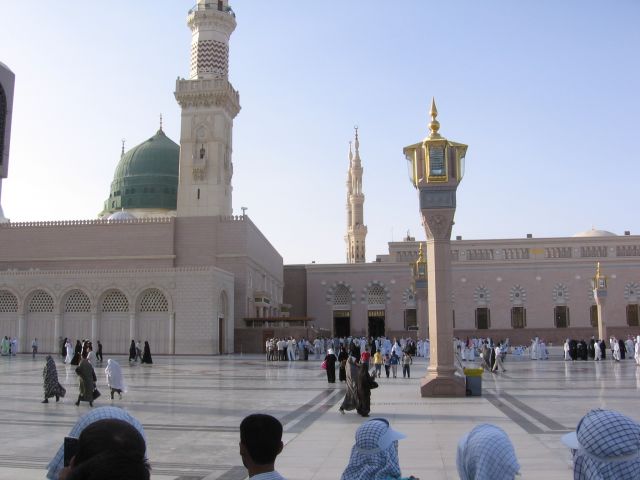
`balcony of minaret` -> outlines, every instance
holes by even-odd
[[[176,82],[176,86],[175,97],[179,104],[182,108],[198,106],[217,106],[226,108],[234,118],[240,110],[239,93],[235,90],[227,79],[223,78],[207,78],[193,79],[189,80],[178,78]]]

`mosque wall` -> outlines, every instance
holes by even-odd
[[[173,236],[173,219],[136,220],[114,223],[99,220],[14,223],[0,224],[0,270],[11,269],[75,269],[169,267],[174,265]]]
[[[25,351],[33,338],[38,338],[40,352],[59,353],[61,339],[67,337],[73,340],[89,338],[94,342],[101,340],[105,354],[127,354],[131,339],[149,341],[154,354],[212,354],[233,349],[233,308],[225,305],[221,308],[220,299],[233,298],[233,276],[227,272],[208,267],[102,270],[0,271],[0,335],[17,336],[21,352]],[[221,331],[223,335],[223,342],[218,338]]]

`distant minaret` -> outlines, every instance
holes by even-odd
[[[363,213],[364,195],[362,191],[362,179],[363,171],[359,151],[359,145],[358,130],[356,126],[355,131],[355,156],[352,152],[350,143],[349,156],[349,168],[347,180],[347,233],[345,237],[347,253],[347,263],[363,263],[366,261],[365,252],[365,240],[367,233],[367,228],[364,224],[363,219]]]
[[[177,79],[175,96],[181,108],[180,167],[177,206],[177,216],[227,216],[232,214],[232,136],[233,120],[240,110],[239,96],[228,79],[229,38],[236,26],[235,15],[228,4],[228,0],[198,0],[196,5],[188,14],[187,23],[192,32],[190,79]]]

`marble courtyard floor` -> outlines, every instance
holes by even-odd
[[[275,466],[288,479],[337,479],[347,463],[355,430],[363,419],[351,411],[343,416],[336,411],[344,393],[341,384],[329,385],[318,361],[266,362],[260,355],[235,355],[218,357],[154,357],[154,366],[128,366],[126,358],[114,356],[121,364],[130,389],[122,400],[109,400],[103,369],[97,368],[98,384],[103,394],[94,405],[117,405],[129,411],[143,423],[146,432],[153,479],[205,479],[239,480],[247,477],[238,453],[238,426],[244,415],[260,411],[279,417],[285,428],[285,447]],[[639,420],[640,369],[631,361],[580,362],[512,360],[505,361],[506,374],[483,376],[483,396],[454,399],[427,399],[419,397],[419,380],[427,368],[423,359],[417,359],[412,368],[412,379],[380,379],[380,387],[372,392],[372,416],[383,416],[409,437],[399,443],[402,472],[426,479],[456,479],[455,454],[458,439],[476,424],[486,422],[501,426],[512,438],[522,469],[522,478],[571,479],[567,450],[561,446],[559,436],[573,429],[584,413],[595,407],[613,408]],[[57,360],[59,378],[69,392],[60,403],[41,404],[44,354],[33,360],[29,354],[12,358],[0,357],[0,413],[1,423],[0,479],[44,479],[44,468],[79,416],[90,409],[86,403],[76,408],[77,382],[72,368]]]

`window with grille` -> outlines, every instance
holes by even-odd
[[[71,313],[90,312],[91,307],[91,303],[89,297],[85,293],[80,290],[73,290],[67,297],[65,303],[65,313]]]
[[[521,306],[511,307],[511,324],[512,328],[526,328],[526,309]]]
[[[28,312],[33,313],[48,313],[53,312],[53,298],[46,292],[42,290],[37,290],[31,297],[28,307]]]
[[[405,330],[417,330],[418,327],[417,322],[417,313],[415,308],[413,309],[404,309],[405,325]]]
[[[383,287],[379,285],[372,285],[367,292],[367,296],[368,304],[385,304],[386,295]]]
[[[18,302],[16,297],[10,292],[3,289],[0,293],[0,313],[14,313],[18,311]]]
[[[150,289],[145,292],[142,297],[140,304],[140,312],[168,312],[168,302],[166,297],[160,290],[156,289]]]
[[[129,312],[129,302],[127,298],[121,291],[117,290],[113,290],[108,292],[105,296],[102,301],[102,312]]]
[[[490,312],[489,308],[482,307],[480,308],[476,308],[476,329],[490,329]]]
[[[590,308],[590,321],[591,327],[597,328],[598,326],[598,318],[597,305],[591,305]]]
[[[334,293],[334,305],[351,305],[351,299],[352,295],[348,288],[344,285],[339,285],[336,289]]]
[[[627,323],[629,326],[638,327],[639,325],[639,319],[638,304],[629,304],[626,308],[626,313]]]
[[[554,324],[556,328],[566,328],[570,325],[569,314],[569,308],[566,306],[555,306],[554,309]]]

